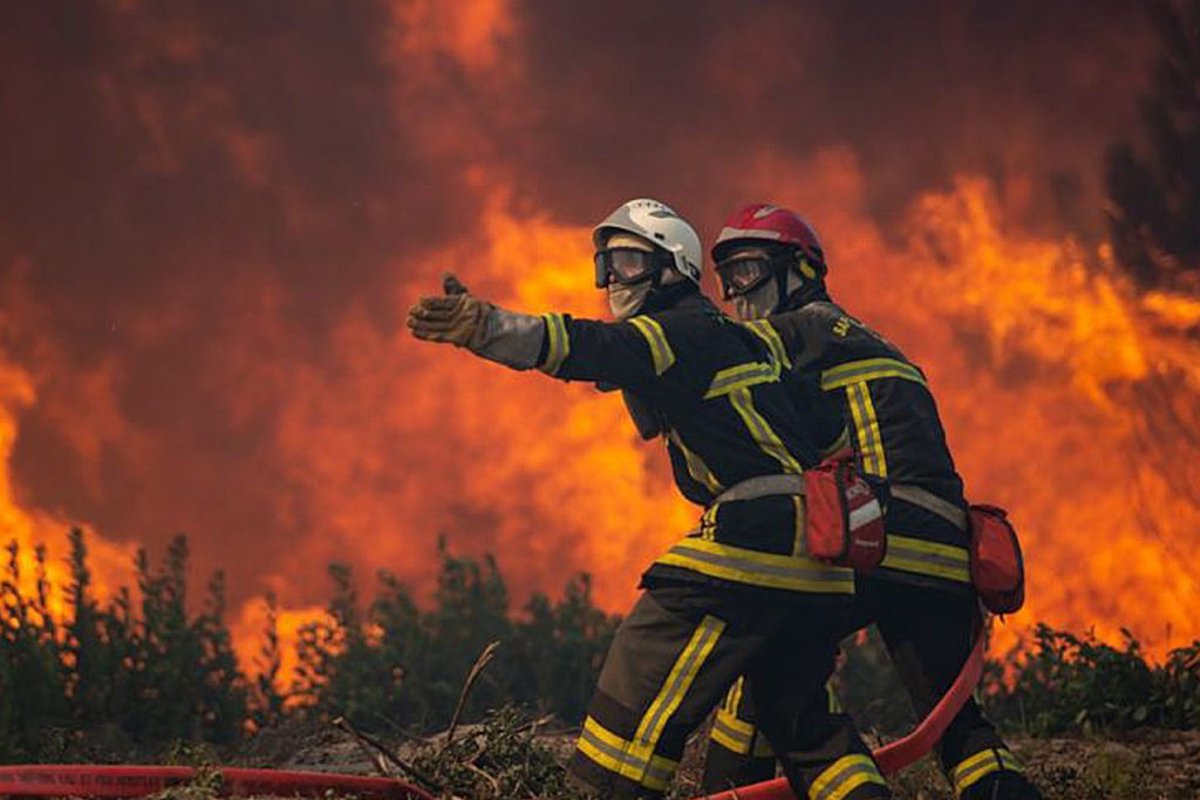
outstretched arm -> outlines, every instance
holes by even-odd
[[[660,325],[646,317],[627,323],[608,323],[586,320],[574,320],[567,315],[553,314],[537,316],[510,311],[470,295],[453,275],[444,278],[444,296],[423,297],[410,309],[407,324],[416,338],[463,347],[481,357],[520,370],[538,368],[555,377],[568,380],[603,381],[624,388],[643,386],[655,381],[675,360]]]

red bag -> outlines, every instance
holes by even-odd
[[[844,448],[804,473],[807,510],[805,529],[805,538],[809,556],[838,566],[851,567],[859,571],[870,571],[882,561],[886,551],[886,537],[880,504],[870,486],[858,471],[853,451]]]
[[[971,535],[969,564],[971,580],[985,607],[995,614],[1013,613],[1022,607],[1025,593],[1023,558],[1016,531],[1008,520],[1005,510],[995,506],[971,504],[969,511]]]

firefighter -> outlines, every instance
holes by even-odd
[[[730,215],[711,250],[725,298],[733,302],[738,317],[794,372],[817,377],[822,388],[841,403],[863,471],[889,482],[890,498],[885,514],[888,550],[880,568],[859,579],[857,624],[876,623],[919,713],[927,714],[957,676],[983,623],[968,571],[966,502],[932,394],[922,371],[891,343],[833,303],[825,286],[826,264],[816,233],[796,213],[770,205],[752,204]],[[936,750],[957,797],[963,800],[1041,798],[1014,757],[972,698],[954,719]],[[739,694],[740,682],[719,708],[709,747],[704,784],[709,792],[773,777],[775,762],[753,727],[753,699]]]
[[[416,338],[453,344],[517,370],[536,369],[559,379],[601,382],[626,390],[639,407],[640,427],[651,426],[665,442],[680,492],[706,507],[698,528],[660,555],[641,577],[642,595],[619,627],[602,669],[570,766],[573,775],[605,798],[661,798],[682,755],[685,740],[742,673],[753,676],[755,690],[772,699],[758,719],[766,738],[784,755],[783,770],[798,795],[827,786],[849,800],[891,797],[868,751],[847,718],[805,704],[832,672],[838,639],[846,632],[855,589],[853,572],[808,558],[798,547],[806,512],[800,492],[802,470],[818,461],[818,436],[805,428],[786,387],[789,377],[759,337],[727,318],[699,292],[702,250],[693,228],[661,202],[641,198],[621,205],[594,230],[596,286],[606,291],[615,323],[576,319],[564,314],[529,315],[506,310],[465,293],[423,298],[409,311],[408,324]]]

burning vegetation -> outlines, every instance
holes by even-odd
[[[971,499],[1006,505],[1022,532],[1029,570],[1029,604],[995,630],[993,652],[1012,652],[995,703],[1035,696],[1031,674],[1083,682],[1062,664],[1081,658],[1122,665],[1162,699],[1116,711],[1117,720],[1195,722],[1194,644],[1200,636],[1200,277],[1200,4],[1125,4],[1009,2],[1001,19],[981,4],[906,3],[904,13],[779,2],[736,13],[716,7],[675,21],[673,42],[631,34],[663,22],[641,3],[607,3],[571,16],[556,3],[403,1],[296,5],[287,21],[259,4],[11,4],[0,10],[0,166],[8,178],[0,189],[0,538],[11,541],[3,641],[44,684],[57,730],[83,730],[108,702],[87,689],[88,646],[121,664],[154,662],[157,646],[199,656],[206,696],[180,694],[189,710],[169,735],[233,736],[293,704],[326,712],[383,706],[407,727],[442,719],[457,687],[437,683],[492,638],[513,637],[506,659],[584,629],[555,666],[583,681],[645,563],[694,523],[696,510],[672,495],[662,453],[636,439],[618,399],[579,385],[566,390],[415,345],[402,330],[400,310],[452,266],[477,293],[523,310],[603,315],[591,282],[589,224],[618,198],[653,192],[712,233],[723,212],[752,198],[802,209],[827,243],[832,292],[926,369]],[[569,718],[583,701],[562,677],[513,673],[479,697],[540,702]],[[204,609],[183,603],[181,529],[201,571],[228,570]],[[388,574],[366,617],[348,571]],[[129,697],[158,708],[164,687],[133,670]],[[496,552],[505,573],[446,555],[438,536],[476,558]],[[383,698],[358,693],[393,680],[407,689]],[[1069,723],[1049,706],[1047,728],[1080,726],[1101,711]],[[165,553],[166,572],[154,573],[142,552]],[[332,605],[321,576],[338,561]],[[150,737],[149,717],[121,735]],[[274,631],[269,658],[260,659],[264,627]],[[44,745],[7,741],[8,755]]]

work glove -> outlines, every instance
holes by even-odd
[[[429,341],[450,343],[460,347],[471,347],[481,343],[486,327],[486,321],[493,305],[471,295],[465,286],[451,272],[443,275],[443,296],[424,296],[408,310],[407,324],[415,338]]]

